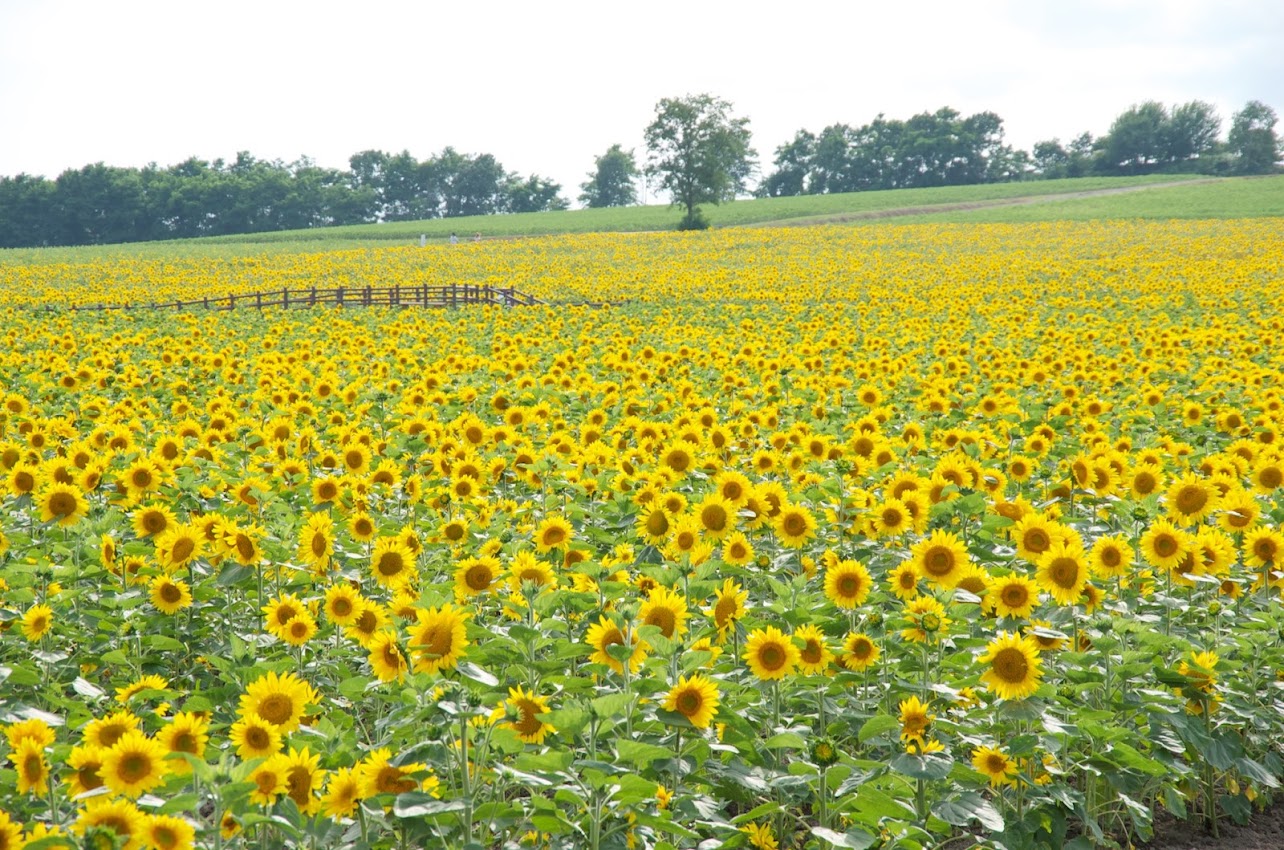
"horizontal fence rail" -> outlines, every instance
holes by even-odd
[[[306,288],[273,290],[158,303],[72,305],[66,306],[43,305],[37,309],[49,310],[64,309],[76,311],[92,310],[200,310],[223,311],[241,308],[303,308],[316,306],[421,308],[450,308],[478,304],[508,307],[546,305],[545,301],[511,287],[506,288],[487,285],[459,284],[434,285],[423,284],[409,286]]]

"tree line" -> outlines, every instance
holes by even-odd
[[[1270,173],[1282,155],[1275,111],[1259,101],[1251,101],[1233,115],[1228,137],[1221,139],[1221,119],[1211,105],[1198,100],[1168,108],[1154,100],[1132,107],[1114,119],[1107,134],[1096,139],[1087,131],[1063,144],[1059,138],[1040,141],[1028,152],[1004,144],[1003,119],[989,111],[965,117],[949,107],[899,120],[879,116],[859,127],[836,123],[815,134],[804,129],[775,151],[774,169],[760,184],[757,191],[762,197],[958,185],[1031,179],[1194,172],[1218,175]]]
[[[306,157],[292,163],[260,160],[243,151],[232,162],[189,159],[171,167],[119,168],[99,163],[65,171],[54,180],[24,174],[0,178],[0,247],[95,244],[247,233],[337,225],[567,209],[559,184],[542,177],[507,172],[492,154],[469,155],[449,147],[421,162],[407,151],[395,154],[370,149],[351,156],[347,170],[320,167]],[[879,115],[866,125],[833,124],[816,133],[803,129],[775,151],[773,166],[752,191],[759,196],[788,196],[1103,175],[1193,172],[1219,175],[1272,173],[1283,154],[1274,109],[1256,100],[1233,114],[1226,138],[1214,107],[1198,100],[1172,106],[1149,100],[1117,115],[1104,137],[1085,132],[1065,143],[1057,138],[1037,142],[1029,152],[1005,144],[1003,119],[989,111],[966,116],[949,107],[899,120]],[[596,159],[578,200],[589,208],[636,204],[639,176],[666,192],[685,212],[680,229],[708,227],[698,205],[726,201],[747,194],[758,171],[747,118],[734,115],[731,103],[707,94],[662,99],[644,134],[648,160],[640,168],[632,151],[616,144]]]
[[[492,154],[468,155],[449,147],[421,162],[405,150],[397,155],[371,149],[351,156],[348,170],[320,167],[306,157],[292,163],[262,160],[242,151],[233,161],[190,159],[169,167],[119,168],[99,163],[65,171],[53,180],[25,175],[0,178],[0,247],[101,244],[310,228],[323,226],[560,209],[566,209],[560,185],[537,175],[525,176],[506,171]]]

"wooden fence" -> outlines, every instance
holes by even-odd
[[[429,285],[424,284],[411,286],[307,288],[277,290],[209,297],[183,301],[113,305],[102,304],[61,307],[46,305],[40,309],[101,310],[203,310],[222,311],[243,308],[302,308],[328,305],[341,307],[448,308],[480,304],[506,307],[542,305],[548,303],[516,289],[467,284]]]

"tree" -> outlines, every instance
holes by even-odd
[[[1215,149],[1221,130],[1221,120],[1212,104],[1196,100],[1179,106],[1174,106],[1163,129],[1164,146],[1167,158],[1170,162],[1178,163],[1205,156]]]
[[[637,197],[635,182],[639,172],[632,150],[624,151],[620,144],[614,144],[602,155],[595,158],[595,171],[589,175],[589,180],[581,185],[582,193],[578,199],[589,208],[628,206],[636,203]]]
[[[815,153],[816,137],[807,130],[799,130],[792,141],[776,148],[774,163],[776,170],[763,181],[756,190],[756,194],[761,197],[801,196],[806,190],[806,179],[811,169],[811,161]]]
[[[505,199],[505,211],[515,213],[565,210],[569,205],[560,195],[561,185],[551,180],[534,175],[524,179],[516,174],[510,174],[506,179],[504,187]]]
[[[1280,139],[1274,129],[1278,119],[1274,110],[1262,102],[1254,100],[1248,102],[1243,109],[1234,114],[1228,139],[1228,147],[1235,160],[1235,171],[1246,174],[1265,173],[1273,170],[1282,153]]]
[[[754,150],[750,146],[749,119],[732,117],[730,103],[706,94],[664,100],[656,105],[656,117],[646,129],[645,138],[649,154],[646,175],[657,179],[660,187],[670,192],[672,204],[684,206],[686,212],[679,229],[695,229],[708,226],[698,214],[698,205],[704,203],[718,204],[744,191],[753,169]]]
[[[1136,174],[1150,172],[1165,157],[1166,147],[1164,138],[1168,117],[1165,107],[1157,101],[1149,101],[1138,106],[1134,106],[1117,117],[1112,124],[1104,143],[1105,168],[1112,173]]]

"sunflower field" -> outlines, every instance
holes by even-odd
[[[131,255],[27,252],[0,261],[0,790],[0,850],[47,848],[876,848],[1129,846],[1170,816],[1212,831],[1277,799],[1284,770],[1284,253],[1279,220],[828,227],[553,238],[447,246],[234,255],[179,245]],[[551,303],[533,308],[71,311],[71,305],[125,304],[296,287],[452,283],[516,286]]]

